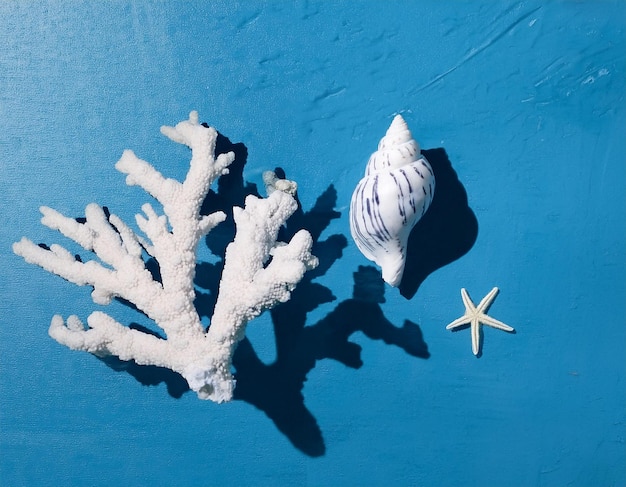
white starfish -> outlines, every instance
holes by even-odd
[[[480,350],[480,324],[486,325],[509,332],[515,331],[513,328],[487,315],[486,312],[500,289],[494,287],[480,302],[477,307],[474,305],[465,288],[461,288],[461,294],[466,310],[464,315],[447,325],[446,329],[452,329],[469,324],[471,328],[472,348],[474,355],[478,355]]]

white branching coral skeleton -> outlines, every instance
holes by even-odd
[[[52,318],[49,333],[56,340],[74,350],[84,350],[99,356],[114,355],[125,361],[133,360],[138,364],[166,367],[181,374],[200,398],[221,402],[231,400],[235,383],[231,370],[231,360],[237,344],[244,336],[246,324],[265,310],[290,299],[291,292],[307,271],[317,266],[317,258],[311,254],[312,238],[306,230],[301,230],[287,243],[277,242],[278,230],[298,207],[294,197],[295,183],[278,179],[271,173],[264,176],[269,195],[266,199],[248,195],[243,208],[233,208],[236,231],[234,239],[227,247],[217,300],[208,331],[204,329],[194,305],[195,294],[194,283],[197,249],[199,240],[227,217],[222,211],[201,216],[200,209],[212,182],[227,172],[234,159],[232,152],[215,156],[216,130],[199,123],[195,110],[188,119],[172,127],[163,126],[160,131],[172,141],[188,146],[192,152],[189,170],[183,183],[165,177],[150,164],[140,159],[130,150],[125,151],[115,168],[126,175],[126,184],[140,186],[162,204],[164,214],[160,216],[148,202],[142,206],[143,215],[136,215],[136,222],[145,237],[136,232],[119,218],[93,203],[86,207],[84,222],[64,216],[51,208],[41,207],[43,224],[62,233],[96,255],[102,263],[92,260],[83,263],[62,246],[55,244],[46,249],[25,238],[13,245],[14,252],[26,260],[75,284],[93,286],[92,298],[96,304],[108,304],[115,296],[131,302],[157,324],[165,333],[166,339],[124,326],[102,311],[95,311],[87,319],[87,328],[74,314],[65,321],[58,314]],[[159,263],[160,281],[155,279],[144,259],[146,253]]]

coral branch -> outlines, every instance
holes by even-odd
[[[208,398],[219,402],[230,399],[235,384],[231,374],[231,361],[235,348],[244,335],[247,323],[262,312],[290,299],[291,293],[306,271],[317,267],[318,261],[311,253],[312,239],[309,233],[303,230],[297,233],[288,244],[276,243],[278,230],[297,208],[297,203],[290,194],[275,190],[267,199],[260,199],[251,195],[246,198],[244,209],[234,208],[234,217],[237,228],[234,240],[227,248],[218,297],[207,338],[212,352],[209,360],[199,364],[192,364],[183,375],[194,389],[200,391]],[[265,266],[271,256],[271,262]]]
[[[115,355],[123,360],[134,360],[137,364],[167,367],[183,375],[200,398],[221,402],[231,400],[234,386],[231,370],[232,356],[248,322],[263,311],[289,299],[293,290],[306,271],[317,266],[317,259],[311,255],[312,237],[303,229],[287,243],[276,242],[279,229],[297,208],[294,182],[278,179],[272,172],[264,175],[269,195],[266,199],[249,196],[243,208],[233,208],[236,227],[235,239],[227,248],[223,273],[214,314],[208,332],[204,330],[194,306],[195,291],[193,282],[198,241],[226,218],[225,212],[200,215],[202,203],[212,182],[227,171],[234,158],[233,153],[214,155],[217,133],[213,128],[199,124],[197,112],[191,112],[189,119],[171,127],[162,127],[161,132],[172,140],[190,147],[192,152],[189,170],[183,183],[167,178],[131,151],[125,151],[115,167],[126,176],[127,184],[140,186],[162,204],[164,214],[160,216],[148,202],[142,206],[143,215],[136,215],[136,224],[146,237],[138,234],[115,215],[110,214],[97,204],[86,206],[84,222],[63,215],[47,207],[42,207],[42,223],[75,241],[86,250],[93,251],[100,261],[81,261],[60,245],[40,246],[25,238],[13,245],[14,252],[26,260],[79,285],[93,285],[92,299],[98,304],[108,304],[113,297],[120,297],[132,303],[154,321],[165,332],[166,340],[124,326],[106,314],[97,310],[88,317],[86,328],[76,316],[70,316],[65,323],[58,314],[52,320],[49,332],[54,339],[72,349],[86,351],[98,355]],[[160,278],[156,281],[144,262],[144,251],[158,261]]]
[[[103,312],[93,312],[87,319],[89,328],[85,329],[83,323],[74,315],[70,316],[65,325],[61,316],[55,315],[51,322],[49,333],[52,338],[72,349],[87,351],[98,356],[116,355],[122,360],[133,360],[142,365],[150,365],[165,366],[169,363],[170,347],[167,342],[155,336],[125,327]]]
[[[166,178],[150,164],[140,159],[130,150],[125,150],[122,156],[114,166],[117,170],[127,175],[126,182],[129,186],[138,185],[164,205],[171,203],[174,197],[175,193],[180,191],[182,185],[178,181]]]

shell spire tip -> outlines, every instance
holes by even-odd
[[[401,131],[408,130],[408,126],[405,120],[401,114],[396,114],[398,115],[395,115],[389,128],[387,132],[397,132]]]

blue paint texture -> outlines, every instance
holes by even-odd
[[[626,308],[625,168],[626,164],[626,4],[622,1],[493,1],[215,2],[1,2],[0,7],[0,323],[0,486],[306,485],[311,486],[605,486],[626,485]],[[249,192],[262,191],[261,172],[278,167],[298,183],[302,208],[286,230],[310,227],[323,265],[306,279],[290,303],[253,321],[235,359],[240,384],[234,401],[222,406],[198,400],[177,375],[69,351],[47,336],[53,314],[86,316],[95,309],[88,291],[26,263],[11,252],[11,244],[25,235],[37,242],[61,243],[78,252],[71,242],[39,224],[41,204],[78,218],[93,200],[130,222],[149,195],[126,184],[113,165],[127,147],[171,177],[182,178],[189,160],[187,151],[159,135],[159,126],[184,120],[193,108],[237,150],[241,165],[218,189],[223,203],[233,204]],[[413,235],[409,278],[400,290],[386,287],[349,237],[348,209],[351,193],[394,114],[402,113],[420,144],[436,162],[437,192],[430,217]],[[469,329],[449,333],[444,326],[462,314],[461,286],[477,301],[495,285],[502,289],[489,314],[517,329],[515,335],[484,327],[482,357],[472,356]],[[229,237],[227,228],[202,247],[198,276],[199,309],[208,316],[216,283],[216,256]],[[106,309],[122,322],[148,328],[149,320],[119,302]]]

